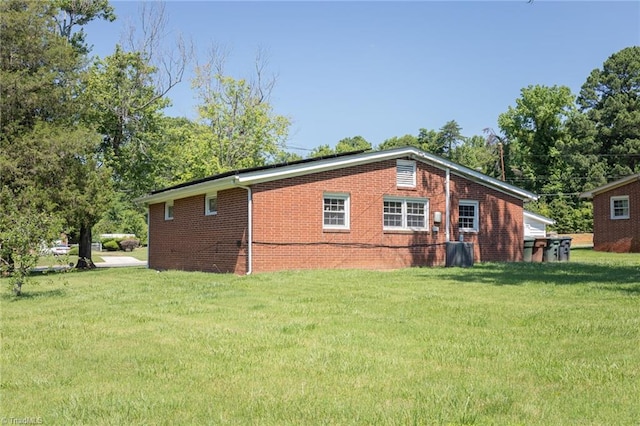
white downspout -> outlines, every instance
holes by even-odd
[[[151,223],[150,209],[148,204],[147,207],[147,213],[146,217],[147,221],[147,268],[149,269],[150,259],[149,252],[150,254],[151,230],[150,222]]]
[[[248,216],[247,245],[248,243],[247,254],[248,262],[246,275],[252,274],[252,266],[253,262],[252,255],[252,232],[252,191],[250,187],[240,185],[236,185],[240,188],[247,190],[248,196]]]
[[[450,169],[446,167],[445,188],[445,218],[446,216],[445,223],[445,239],[447,242],[450,241]]]

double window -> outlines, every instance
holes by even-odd
[[[428,229],[428,199],[406,198],[399,198],[385,197],[383,203],[383,228],[386,230],[424,230]]]
[[[629,196],[614,196],[616,197],[611,197],[610,201],[611,219],[629,219]]]
[[[479,221],[478,219],[479,215],[478,202],[469,200],[460,200],[458,210],[458,222],[459,230],[465,232],[478,232],[479,228]]]
[[[349,229],[349,194],[325,194],[323,198],[323,229]]]

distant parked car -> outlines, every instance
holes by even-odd
[[[60,240],[56,241],[52,247],[47,247],[43,249],[42,250],[42,254],[45,255],[65,255],[69,254],[71,247],[65,244]]]

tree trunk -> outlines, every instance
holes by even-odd
[[[75,268],[82,269],[92,269],[96,267],[92,260],[91,245],[92,240],[91,227],[83,223],[80,228],[78,261]]]

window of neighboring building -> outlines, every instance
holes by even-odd
[[[407,187],[416,188],[416,162],[411,160],[397,160],[397,186],[402,187]]]
[[[428,228],[428,199],[404,198],[398,198],[386,197],[383,202],[383,227],[387,230],[424,230]]]
[[[216,215],[218,210],[217,195],[218,194],[210,194],[212,195],[207,195],[205,198],[205,214],[208,215]]]
[[[477,232],[479,229],[479,210],[477,201],[463,200],[459,200],[459,230],[465,232]]]
[[[349,229],[349,194],[325,194],[323,198],[323,229]]]
[[[611,197],[611,219],[628,219],[630,210],[629,209],[629,196],[617,196],[615,197]]]
[[[174,217],[174,205],[173,201],[174,200],[165,202],[165,220],[172,220]]]

